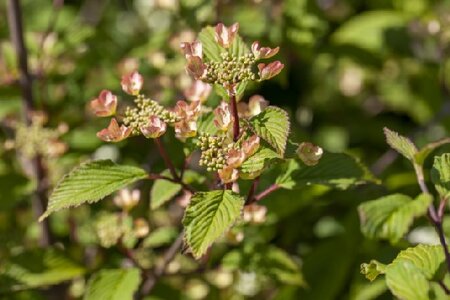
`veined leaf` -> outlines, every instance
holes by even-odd
[[[435,157],[433,167],[431,171],[431,179],[435,186],[441,197],[448,198],[450,195],[450,153],[446,153],[442,155]]]
[[[405,235],[412,224],[415,218],[419,217],[425,214],[429,205],[432,201],[431,195],[426,194],[422,194],[413,200],[408,196],[400,194],[394,194],[384,197],[363,203],[358,208],[361,224],[361,229],[364,235],[370,238],[388,239],[391,243],[395,243]]]
[[[134,292],[136,291],[141,281],[139,270],[135,268],[130,269],[118,269],[102,270],[97,273],[90,279],[84,299],[85,300],[96,300],[100,299],[105,300],[132,300]]]
[[[185,227],[185,240],[193,253],[194,257],[199,258],[203,255],[211,244],[224,233],[235,221],[240,215],[245,200],[237,194],[229,190],[217,190],[208,192],[197,192],[192,198],[185,212],[183,223]]]
[[[380,274],[385,274],[387,285],[393,294],[400,299],[429,299],[430,281],[437,281],[442,280],[446,273],[445,256],[441,245],[417,245],[419,246],[409,248],[400,252],[393,262],[386,266],[375,261],[371,261],[371,263],[362,265],[362,272],[370,281]]]
[[[450,143],[450,138],[444,138],[444,139],[434,142],[428,144],[419,150],[419,151],[415,156],[415,162],[420,165],[424,165],[423,164],[425,160],[428,156],[431,153],[436,149],[443,145],[448,144]]]
[[[429,292],[430,286],[424,275],[420,271],[420,269],[415,266],[410,262],[406,261],[402,261],[395,264],[390,265],[386,274],[386,283],[388,287],[393,294],[400,299],[429,300]]]
[[[288,114],[282,109],[277,107],[269,106],[264,111],[250,119],[250,123],[253,129],[258,136],[267,142],[283,157],[286,147],[287,139],[290,129],[290,124]]]
[[[261,145],[257,151],[251,156],[244,161],[240,168],[241,172],[245,174],[249,174],[258,173],[262,171],[270,162],[270,161],[281,158],[276,152],[269,148]]]
[[[228,49],[223,48],[216,42],[215,37],[215,28],[211,26],[206,26],[208,27],[203,28],[199,35],[199,40],[201,41],[203,49],[203,53],[207,60],[219,62],[222,61],[221,53],[227,52],[231,54],[235,57],[239,57],[243,56],[248,53],[249,53],[249,49],[240,36],[236,35],[232,43]]]
[[[143,170],[139,168],[131,166],[124,166],[118,165],[109,160],[100,160],[86,163],[76,168],[64,177],[58,184],[50,197],[48,206],[46,212],[39,218],[40,222],[52,213],[62,209],[83,204],[87,202],[90,203],[95,202],[112,193],[138,180],[146,177],[147,173]]]
[[[389,288],[394,295],[402,299],[429,299],[428,294],[430,287],[429,281],[442,279],[445,274],[445,258],[443,250],[440,245],[433,246],[431,245],[419,245],[400,252],[396,259],[386,268],[386,282]]]
[[[307,185],[318,184],[336,187],[342,189],[346,189],[351,186],[360,184],[371,181],[376,182],[376,181],[364,165],[351,156],[343,153],[335,153],[325,152],[317,165],[313,166],[302,166],[297,162],[291,162],[287,167],[288,169],[280,175],[277,179],[278,182],[282,183],[284,188],[300,188]]]
[[[31,251],[26,251],[14,257],[0,266],[0,291],[19,290],[26,288],[33,288],[56,284],[62,282],[81,276],[85,273],[85,269],[68,258],[64,256],[62,252],[55,249],[38,249]]]
[[[418,151],[416,147],[411,141],[411,140],[405,137],[400,135],[396,132],[392,131],[388,128],[384,128],[384,131],[386,138],[387,143],[395,150],[408,159],[414,162],[414,158]]]

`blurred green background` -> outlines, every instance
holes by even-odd
[[[255,94],[263,95],[272,104],[282,107],[290,113],[293,131],[298,141],[311,141],[332,152],[349,152],[360,158],[383,182],[379,185],[364,185],[344,192],[316,186],[299,191],[278,191],[262,202],[268,209],[268,222],[245,231],[245,239],[255,240],[262,245],[274,244],[295,256],[301,265],[308,288],[280,284],[265,285],[257,273],[240,273],[226,286],[215,285],[207,276],[191,276],[175,281],[164,281],[157,286],[151,299],[361,299],[391,299],[383,281],[368,282],[359,272],[360,264],[373,258],[388,262],[408,244],[407,240],[396,246],[364,239],[360,233],[356,205],[391,191],[414,195],[418,192],[413,171],[403,159],[398,159],[385,143],[382,128],[386,126],[411,137],[420,145],[448,136],[450,125],[449,112],[450,63],[448,56],[450,41],[450,2],[425,0],[303,0],[205,1],[201,0],[65,1],[23,0],[22,5],[30,67],[35,79],[33,89],[37,107],[48,114],[48,127],[55,128],[64,121],[70,130],[60,138],[69,146],[65,154],[48,162],[52,183],[80,162],[94,158],[108,158],[125,163],[148,165],[158,171],[164,168],[155,150],[143,139],[131,139],[119,144],[103,144],[94,134],[107,125],[107,120],[96,119],[88,113],[87,104],[103,89],[109,89],[120,95],[120,75],[137,67],[145,78],[145,90],[149,96],[171,106],[181,98],[190,81],[184,70],[185,59],[179,49],[180,42],[193,40],[200,29],[207,25],[240,23],[240,33],[248,43],[258,39],[264,45],[281,47],[278,57],[285,65],[283,72],[274,79],[249,88],[243,99]],[[9,38],[5,0],[0,5],[0,125],[0,225],[0,266],[26,249],[35,249],[37,242],[37,224],[31,208],[30,194],[34,187],[15,152],[6,145],[15,136],[9,125],[20,117],[21,95],[17,81],[18,71],[15,53]],[[84,254],[86,250],[97,251],[91,268],[119,266],[120,256],[114,249],[100,249],[92,232],[93,220],[112,207],[111,201],[103,201],[90,207],[85,206],[53,215],[49,222],[60,244],[74,261],[88,265]],[[37,289],[11,293],[0,282],[0,299],[47,299]],[[407,238],[411,243],[436,241],[434,233],[424,220]],[[178,225],[171,221],[173,206],[153,213],[150,227]],[[175,139],[167,138],[168,148],[178,165],[182,162],[181,146]],[[70,283],[72,299],[82,296],[85,280],[81,278]],[[148,186],[143,185],[143,200],[135,214],[148,217]],[[211,258],[211,266],[220,261],[225,246],[218,246]],[[71,235],[71,225],[74,221],[78,226],[77,243]],[[157,248],[148,255],[159,253]]]

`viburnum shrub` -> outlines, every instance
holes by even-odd
[[[219,240],[232,247],[219,250],[224,254],[218,266],[229,271],[244,270],[249,272],[256,271],[272,280],[300,286],[305,285],[298,262],[280,248],[267,245],[263,239],[246,239],[246,231],[270,221],[269,210],[258,202],[280,189],[301,189],[306,186],[316,184],[342,189],[368,182],[378,182],[361,163],[348,154],[328,152],[307,141],[297,141],[291,131],[288,112],[279,107],[273,106],[260,95],[247,96],[245,87],[276,77],[285,67],[280,61],[272,59],[280,49],[261,46],[258,41],[248,47],[238,34],[239,24],[221,25],[203,28],[195,42],[181,42],[181,50],[186,60],[186,71],[192,78],[192,84],[184,93],[186,99],[177,101],[173,107],[166,107],[143,94],[145,77],[136,70],[124,75],[120,83],[123,91],[134,100],[132,105],[108,90],[103,90],[89,105],[91,112],[99,117],[111,117],[107,127],[98,131],[97,137],[106,142],[117,143],[127,139],[138,137],[154,143],[167,169],[161,172],[155,173],[136,166],[120,165],[110,160],[96,160],[84,163],[65,176],[55,187],[41,220],[62,209],[98,201],[114,193],[112,198],[119,211],[100,213],[94,226],[100,245],[105,248],[116,247],[132,264],[126,273],[116,270],[100,273],[91,278],[87,292],[92,300],[109,275],[116,280],[124,274],[133,279],[131,293],[139,289],[141,295],[147,295],[160,277],[170,272],[171,263],[180,251],[200,261],[197,271],[205,271],[211,246]],[[387,286],[400,299],[427,299],[429,293],[449,292],[443,280],[445,264],[450,268],[450,259],[443,232],[444,210],[450,190],[450,154],[436,157],[431,178],[436,187],[439,206],[435,209],[433,197],[425,184],[423,165],[426,157],[436,148],[449,140],[429,144],[419,151],[408,139],[386,129],[388,143],[412,162],[422,193],[415,200],[406,195],[396,194],[361,204],[359,208],[362,233],[371,238],[386,239],[393,243],[399,243],[417,217],[427,214],[439,234],[441,245],[433,246],[419,245],[401,252],[389,266],[375,261],[362,265],[362,272],[372,281],[380,274],[385,274]],[[164,228],[151,228],[149,220],[133,214],[141,199],[140,186],[128,187],[141,180],[153,181],[150,193],[150,210],[163,209],[171,201],[182,210],[183,216],[179,218],[179,232],[163,233]],[[175,136],[183,144],[184,164],[176,165],[166,149],[169,145],[163,141],[165,135]],[[156,251],[152,264],[140,255],[152,244],[167,246],[167,239],[174,242],[164,251]],[[213,92],[222,100],[211,106]],[[443,289],[433,289],[434,282]]]

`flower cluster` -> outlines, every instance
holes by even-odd
[[[187,72],[196,79],[209,83],[219,84],[225,87],[234,87],[240,82],[246,81],[267,80],[275,76],[280,73],[284,66],[281,62],[275,61],[268,64],[260,63],[257,65],[258,73],[254,72],[256,62],[260,60],[270,58],[278,53],[279,48],[260,47],[260,45],[257,41],[252,44],[251,50],[239,55],[233,52],[232,46],[235,42],[239,27],[237,22],[228,28],[220,22],[215,28],[215,41],[224,50],[220,54],[220,59],[213,60],[203,56],[203,48],[201,42],[197,41],[190,43],[182,43],[181,47],[188,62],[186,68]]]
[[[211,92],[211,85],[198,81],[194,82],[190,88],[185,92],[187,99],[191,101],[189,104],[182,100],[178,101],[173,109],[167,109],[154,100],[147,98],[140,93],[143,86],[143,77],[136,70],[122,77],[121,85],[124,92],[135,97],[134,101],[135,107],[126,106],[121,125],[116,118],[112,118],[108,127],[98,132],[97,136],[101,139],[108,142],[119,142],[133,135],[143,135],[148,138],[158,138],[166,132],[168,125],[173,126],[177,137],[181,139],[195,136],[197,133],[197,119],[201,111],[202,105]],[[114,116],[117,110],[118,100],[117,96],[107,90],[102,90],[98,97],[90,102],[90,109],[97,117],[105,117]]]
[[[6,148],[16,148],[21,154],[30,159],[39,156],[46,158],[58,157],[67,151],[67,145],[59,139],[62,134],[66,133],[68,129],[66,124],[59,125],[56,129],[52,129],[44,127],[47,120],[47,116],[40,112],[34,112],[31,117],[31,124],[27,125],[22,123],[17,123],[15,126],[16,132],[14,140],[8,140],[6,143]]]

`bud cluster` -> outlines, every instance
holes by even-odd
[[[204,79],[206,82],[218,84],[223,86],[227,86],[236,84],[243,81],[252,81],[256,80],[256,75],[252,72],[252,67],[255,62],[255,58],[253,54],[249,53],[245,55],[240,57],[236,57],[226,52],[221,53],[222,61],[219,62],[213,61],[205,63],[206,69],[206,74],[204,75]]]
[[[226,157],[228,150],[232,148],[232,144],[231,143],[225,146],[226,142],[226,136],[212,136],[206,133],[201,133],[198,139],[197,145],[201,151],[201,157],[199,163],[202,167],[203,166],[207,167],[207,171],[216,171],[221,169],[225,166],[226,162]]]
[[[135,101],[137,107],[127,107],[125,112],[125,116],[123,120],[124,123],[127,127],[132,128],[132,134],[139,135],[141,128],[146,127],[148,124],[150,116],[156,116],[164,122],[171,124],[176,123],[178,119],[175,113],[168,110],[155,101],[144,97],[143,95],[138,95]]]

